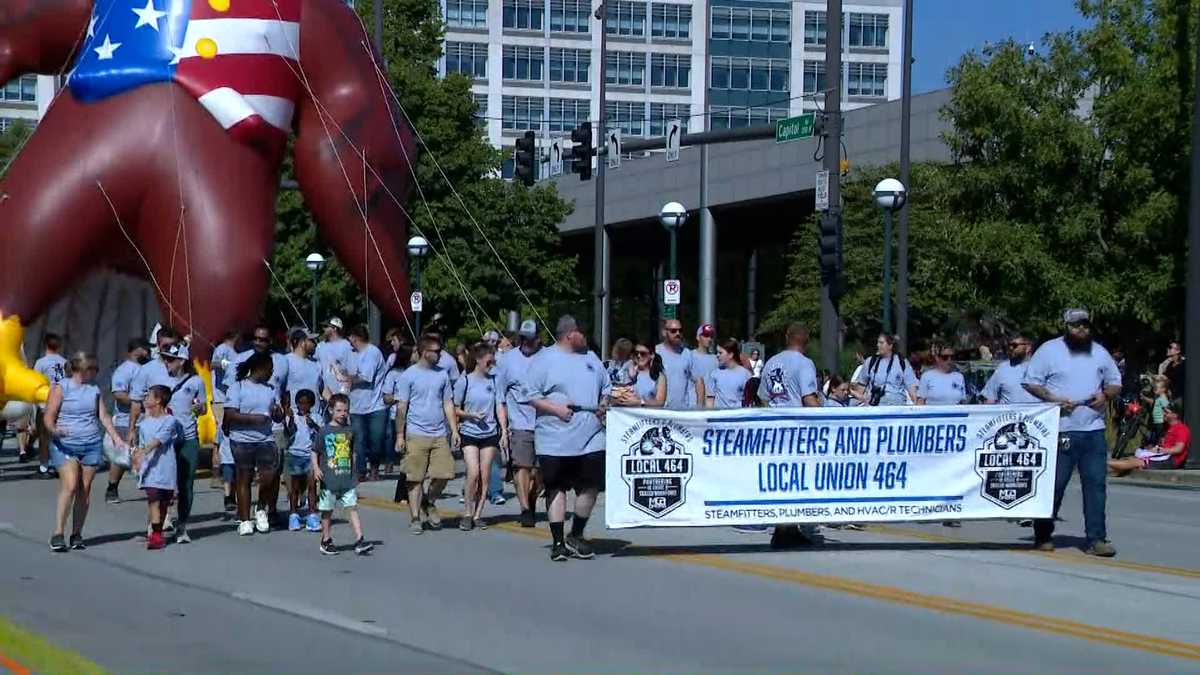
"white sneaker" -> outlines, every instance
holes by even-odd
[[[165,532],[170,532],[175,530],[176,524],[175,520],[172,516],[168,515],[164,517],[163,530]]]
[[[260,533],[266,533],[269,531],[270,525],[267,512],[264,510],[258,510],[255,515],[255,528]]]
[[[247,520],[245,521],[241,521],[238,528],[238,534],[241,536],[248,536],[254,534],[254,522]]]

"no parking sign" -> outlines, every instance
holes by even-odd
[[[681,301],[681,284],[679,280],[673,279],[664,280],[664,304],[669,305],[679,305]]]

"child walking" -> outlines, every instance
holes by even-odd
[[[287,464],[290,481],[288,490],[290,509],[288,527],[289,531],[298,531],[302,529],[299,507],[301,496],[307,491],[308,509],[306,526],[309,532],[321,531],[321,523],[316,511],[317,501],[316,480],[309,480],[313,468],[312,453],[315,438],[320,432],[320,425],[312,413],[316,400],[316,394],[307,388],[296,392],[295,402],[296,408],[286,420],[286,429],[289,440]]]
[[[322,538],[320,545],[321,553],[335,556],[338,552],[334,545],[331,532],[333,511],[336,503],[340,503],[348,518],[356,538],[355,553],[363,556],[373,549],[373,544],[365,542],[357,507],[354,458],[352,447],[353,433],[348,425],[349,409],[349,398],[344,394],[334,394],[329,401],[330,422],[320,429],[312,451],[313,475],[321,484],[318,506],[321,513],[321,524]]]
[[[139,420],[136,446],[133,450],[133,461],[139,472],[139,487],[146,492],[150,530],[147,540],[147,549],[156,550],[164,548],[163,521],[177,486],[177,467],[175,445],[178,438],[179,425],[175,418],[167,413],[166,406],[172,395],[170,389],[162,385],[155,385],[149,388],[143,402],[146,415]]]

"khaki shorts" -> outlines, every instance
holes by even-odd
[[[453,479],[455,475],[453,458],[447,438],[443,436],[434,437],[411,435],[406,438],[405,453],[401,463],[402,470],[406,475],[407,482],[414,483],[427,479]]]

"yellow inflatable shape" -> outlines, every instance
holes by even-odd
[[[206,394],[207,410],[205,414],[197,419],[198,433],[198,440],[201,445],[211,445],[215,442],[216,428],[216,421],[212,411],[212,402],[213,384],[210,364],[194,361],[195,370],[205,384]]]
[[[46,378],[28,367],[21,357],[21,345],[23,337],[23,328],[17,315],[6,317],[0,316],[0,405],[11,400],[22,401],[30,403],[45,403],[48,397],[50,386]]]

